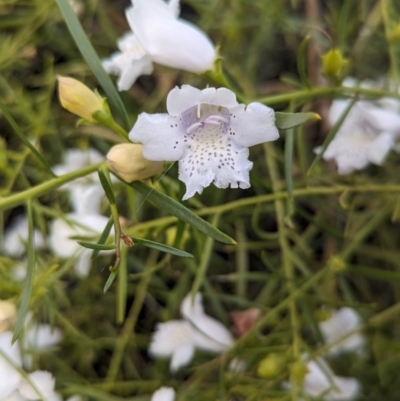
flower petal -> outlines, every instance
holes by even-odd
[[[278,130],[275,125],[275,115],[273,109],[270,108],[260,103],[254,102],[245,107],[244,105],[239,105],[229,110],[230,114],[230,126],[232,135],[231,137],[233,142],[240,146],[249,147],[262,143],[275,140],[279,138]]]
[[[229,108],[234,107],[238,105],[235,93],[225,88],[207,88],[202,91],[189,85],[182,85],[182,88],[176,87],[169,92],[167,99],[167,110],[170,115],[174,116],[178,116],[190,108],[202,104],[207,104]]]
[[[18,371],[7,361],[0,355],[0,391],[1,397],[7,397],[13,393],[17,388],[22,379],[22,377]],[[12,333],[8,331],[0,334],[0,348],[16,365],[21,366],[22,362],[20,351],[18,346],[18,342],[11,346],[12,337]]]
[[[24,348],[32,349],[36,350],[40,350],[56,346],[62,339],[62,332],[57,328],[51,326],[47,324],[37,324],[35,321],[31,326],[26,329],[23,339],[23,344]]]
[[[378,165],[382,165],[388,153],[394,145],[394,139],[392,134],[385,132],[379,135],[375,140],[373,140],[367,150],[367,156],[369,161],[374,164]]]
[[[400,115],[396,112],[390,111],[373,106],[368,109],[365,116],[371,123],[375,127],[380,131],[387,132],[395,134],[400,134]]]
[[[150,401],[174,401],[175,397],[175,391],[173,388],[169,387],[161,387],[161,388],[154,392],[152,396]]]
[[[146,113],[141,113],[136,122],[129,135],[129,139],[134,142],[141,142],[143,145],[143,155],[146,159],[154,161],[176,161],[182,158],[184,151],[188,146],[184,144],[183,138],[179,131],[178,126],[179,120],[166,114],[155,114],[151,115]]]
[[[148,0],[144,1],[136,1],[134,7],[127,9],[126,14],[130,27],[137,37],[140,43],[143,47],[151,56],[154,62],[170,67],[198,73],[211,69],[216,56],[214,46],[206,35],[194,25],[188,22],[176,19],[167,4],[161,0]]]
[[[189,364],[193,357],[195,350],[195,345],[191,341],[186,343],[182,344],[178,347],[173,352],[170,364],[170,371],[175,372],[181,368]]]
[[[333,345],[329,348],[329,353],[334,355],[344,351],[354,351],[361,348],[365,343],[364,337],[359,333],[355,333],[349,337],[346,338],[340,342],[336,343],[340,337],[344,336],[348,333],[358,328],[362,324],[360,317],[353,308],[344,307],[334,311],[329,319],[319,322],[319,328],[326,344],[328,344],[337,343]]]
[[[188,322],[181,320],[172,320],[167,322],[157,324],[156,329],[152,336],[151,343],[149,347],[149,354],[155,357],[165,357],[172,356],[176,349],[188,343],[193,343],[192,339],[193,335],[193,330],[191,326]]]
[[[28,375],[30,380],[36,387],[45,398],[46,400],[54,395],[55,380],[51,373],[46,371],[42,371],[38,370]],[[36,390],[25,380],[23,380],[20,385],[19,388],[20,393],[29,400],[36,400],[40,398]]]

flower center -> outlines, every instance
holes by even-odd
[[[217,125],[226,124],[229,122],[228,118],[221,116],[223,115],[213,114],[209,114],[206,110],[210,108],[205,106],[203,107],[206,108],[205,113],[203,113],[203,118],[202,116],[201,109],[201,105],[200,103],[197,107],[197,113],[196,113],[198,121],[195,122],[186,128],[186,133],[189,134],[196,130],[198,128],[203,128],[207,125],[205,124]]]

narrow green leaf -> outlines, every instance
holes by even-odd
[[[49,164],[31,143],[27,138],[18,125],[12,116],[9,112],[6,106],[0,102],[0,109],[11,126],[24,144],[26,146],[27,146],[36,158],[49,173],[54,177],[56,177]]]
[[[177,256],[184,257],[188,257],[193,258],[193,255],[184,251],[178,249],[164,244],[145,239],[143,239],[135,237],[131,237],[134,242],[134,243],[138,244],[161,251],[162,252],[169,253]]]
[[[321,119],[317,113],[310,112],[302,113],[297,113],[275,112],[275,123],[278,129],[283,130],[289,129],[303,124],[307,122],[317,121]]]
[[[298,52],[297,59],[297,67],[300,79],[303,86],[309,89],[311,88],[308,78],[306,69],[307,61],[307,54],[308,44],[310,39],[310,35],[307,35],[304,39],[300,45]]]
[[[141,182],[137,181],[127,184],[129,185],[140,193],[145,196],[146,200],[149,200],[162,209],[168,212],[202,232],[218,241],[228,244],[236,244],[236,242],[230,237],[198,216],[180,203],[169,197],[149,187]]]
[[[114,195],[113,190],[110,183],[103,170],[101,169],[98,170],[98,175],[102,186],[111,205],[115,205],[116,203]]]
[[[114,219],[110,218],[99,239],[97,243],[100,244],[104,244],[106,241],[111,231],[111,229],[113,225],[113,220]],[[99,254],[100,250],[94,250],[91,256],[91,259],[95,258],[98,254]]]
[[[200,265],[198,267],[196,271],[196,275],[191,290],[191,294],[194,299],[195,294],[199,291],[203,284],[206,279],[206,274],[210,264],[211,256],[214,244],[213,238],[207,238],[202,249]],[[214,215],[212,220],[213,224],[218,225],[220,217],[220,213]]]
[[[285,155],[284,153],[285,165],[284,169],[285,175],[286,185],[289,197],[289,201],[293,203],[293,188],[292,167],[293,163],[294,143],[294,129],[293,128],[286,130],[285,137]],[[290,104],[289,111],[293,111],[293,104]],[[290,206],[293,207],[293,204]]]
[[[106,293],[114,281],[117,275],[117,270],[115,270],[110,272],[110,275],[105,284],[103,291],[103,293]]]
[[[55,0],[59,7],[69,30],[80,52],[105,92],[111,105],[118,114],[124,123],[126,129],[130,129],[131,127],[126,109],[111,79],[104,69],[100,60],[95,50],[86,35],[68,0]]]
[[[334,138],[337,132],[340,128],[345,119],[357,100],[355,97],[349,104],[342,114],[337,122],[332,127],[324,141],[323,145],[322,145],[320,150],[311,165],[306,175],[310,175],[312,171],[321,159],[325,151],[329,145],[330,143]]]
[[[113,250],[115,249],[115,245],[107,245],[96,243],[89,243],[81,241],[77,241],[79,245],[80,245],[86,248],[100,251],[103,250]]]
[[[26,317],[29,310],[29,306],[33,290],[34,279],[36,260],[36,254],[34,238],[34,231],[33,220],[32,205],[30,200],[27,203],[28,227],[28,253],[27,272],[22,293],[20,306],[19,308],[17,320],[12,340],[12,344],[17,340],[23,328]]]

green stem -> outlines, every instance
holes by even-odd
[[[328,97],[343,96],[350,97],[363,95],[367,97],[375,98],[380,97],[388,97],[400,99],[400,94],[393,92],[384,90],[358,87],[357,88],[345,87],[336,87],[328,86],[326,87],[318,87],[310,89],[296,91],[278,95],[272,95],[263,97],[256,100],[258,102],[266,104],[270,106],[286,103],[293,101],[308,101],[320,97]]]
[[[112,120],[106,124],[107,126],[115,132],[119,134],[127,140],[129,141],[129,136],[126,130],[118,124],[113,120]]]
[[[45,194],[59,187],[64,184],[74,180],[81,177],[85,176],[97,170],[103,163],[98,163],[72,172],[50,180],[27,190],[17,193],[7,197],[0,197],[0,210],[7,209],[21,204],[33,198],[35,198]]]
[[[293,296],[296,289],[294,281],[294,270],[292,260],[290,256],[291,254],[290,246],[287,240],[286,235],[285,212],[283,200],[275,200],[275,207],[278,230],[278,241],[280,246],[283,270],[285,275],[287,285],[290,296]],[[300,333],[296,305],[296,301],[293,297],[289,303],[289,309],[291,325],[293,336],[292,344],[293,360],[296,361],[299,359],[300,351]],[[280,180],[278,168],[273,151],[274,149],[272,144],[265,144],[264,147],[266,155],[266,160],[271,180],[273,192],[279,190]],[[299,389],[297,384],[294,381],[291,393],[293,401],[297,401]]]

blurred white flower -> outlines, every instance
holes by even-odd
[[[81,277],[87,276],[91,266],[91,256],[92,250],[84,248],[78,244],[76,240],[69,238],[74,236],[89,237],[98,237],[103,231],[108,222],[107,218],[101,215],[95,214],[90,214],[82,215],[74,213],[66,215],[67,221],[60,219],[56,219],[51,222],[50,231],[49,243],[52,250],[56,255],[62,258],[70,258],[75,257],[77,258],[75,266],[76,273]],[[101,251],[105,253],[110,251]]]
[[[0,400],[7,399],[18,387],[22,379],[22,377],[12,364],[10,364],[4,356],[0,353]],[[22,361],[21,355],[18,342],[11,345],[13,334],[9,331],[0,334],[0,350],[17,366],[21,367]]]
[[[41,395],[47,401],[62,401],[61,396],[54,391],[55,385],[55,379],[51,373],[46,371],[38,370],[34,372],[29,374],[28,376],[30,383],[27,380],[23,379],[18,388],[20,394],[28,400],[39,400]],[[40,392],[40,397],[36,390],[36,389]],[[37,388],[35,389],[32,384]]]
[[[15,304],[7,300],[0,300],[0,333],[7,331],[15,324],[17,315],[17,310]]]
[[[359,350],[365,345],[365,339],[363,335],[357,332],[351,335],[338,343],[336,343],[337,340],[354,330],[360,327],[362,323],[360,317],[354,309],[347,307],[343,307],[334,312],[333,310],[331,317],[326,320],[319,322],[319,328],[326,344],[334,344],[329,349],[328,353],[334,355],[342,352]]]
[[[133,6],[126,10],[126,16],[132,32],[127,33],[119,40],[117,44],[120,51],[103,61],[103,65],[107,72],[119,76],[117,88],[121,91],[129,89],[140,75],[153,73],[153,62],[170,67],[196,73],[200,73],[213,68],[213,64],[216,57],[215,49],[211,41],[199,28],[187,21],[178,19],[179,9],[179,0],[171,0],[167,3],[162,0],[132,0]]]
[[[163,323],[158,323],[153,334],[149,350],[150,355],[157,357],[171,357],[170,369],[173,373],[180,368],[187,365],[193,358],[195,350],[198,349],[214,353],[221,353],[230,347],[233,342],[232,334],[219,322],[213,318],[205,314],[201,303],[202,299],[200,294],[196,294],[194,298],[194,303],[191,302],[191,293],[184,300],[181,307],[181,314],[185,320],[173,320]]]
[[[357,170],[362,170],[370,163],[378,165],[382,165],[389,151],[394,147],[396,139],[400,136],[400,102],[390,99],[382,99],[378,102],[366,101],[359,101],[353,105],[345,120],[323,154],[323,158],[326,160],[334,159],[337,164],[339,174],[347,174]],[[329,121],[332,126],[338,121],[340,117],[349,105],[351,100],[335,100],[332,104],[329,115]],[[355,80],[346,80],[343,85],[353,87],[355,87]],[[375,86],[369,82],[361,86],[373,87]],[[318,154],[322,148],[316,148],[315,150]]]
[[[307,368],[308,372],[305,377],[303,384],[303,389],[304,393],[313,398],[322,397],[324,401],[349,401],[356,398],[360,391],[360,384],[355,378],[347,378],[336,376],[327,364],[323,358],[317,358],[307,362]]]
[[[168,114],[153,114],[141,113],[129,135],[131,141],[143,143],[143,155],[146,159],[156,161],[179,161],[179,179],[186,184],[186,193],[182,200],[192,197],[196,192],[200,193],[213,182],[219,188],[250,188],[249,172],[254,164],[248,160],[250,146],[278,139],[279,135],[275,123],[275,115],[272,109],[259,103],[251,103],[246,106],[237,102],[235,93],[225,88],[209,88],[200,90],[188,85],[184,85],[180,88],[176,87],[168,94],[167,101]]]
[[[64,158],[63,163],[57,165],[52,168],[55,174],[59,175],[63,175],[85,167],[94,164],[99,163],[105,160],[104,156],[99,152],[92,148],[84,150],[78,149],[67,149],[64,154]],[[66,188],[78,184],[89,184],[93,182],[98,180],[97,173],[91,173],[93,174],[83,177],[79,178],[69,183],[64,184],[61,188]]]
[[[4,238],[4,253],[12,257],[17,258],[21,257],[26,251],[26,244],[28,240],[28,219],[24,214],[15,218],[10,225],[5,231]],[[43,236],[38,229],[34,229],[34,238],[35,248],[38,250],[43,248],[45,244]]]
[[[151,398],[151,401],[174,401],[175,397],[175,391],[173,388],[169,387],[161,387],[161,388],[154,392]]]

